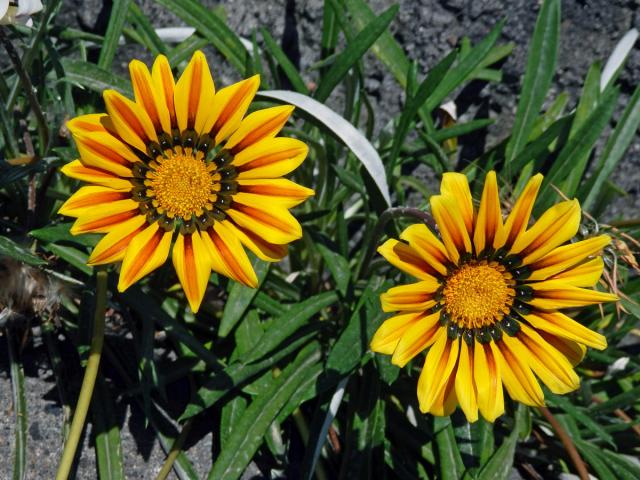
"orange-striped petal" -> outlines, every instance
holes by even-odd
[[[455,379],[455,385],[456,393],[460,406],[469,422],[475,422],[478,418],[478,411],[477,390],[474,378],[475,361],[474,360],[474,349],[470,348],[464,341],[460,343],[460,354]]]
[[[92,114],[81,115],[66,122],[67,127],[73,136],[95,132],[103,132],[107,131],[111,133],[115,133],[115,129],[108,115],[103,113],[98,113]]]
[[[254,197],[241,196],[237,194],[234,197],[234,202],[231,208],[227,212],[228,216],[238,225],[246,230],[250,230],[270,243],[279,244],[289,243],[302,237],[302,229],[299,223],[287,209],[279,205],[265,204],[263,197],[261,203]]]
[[[377,250],[386,260],[397,268],[410,275],[422,280],[435,280],[433,274],[436,272],[432,266],[427,263],[419,254],[419,253],[410,246],[395,239],[389,239],[383,244]]]
[[[447,266],[449,262],[446,249],[442,243],[431,231],[425,224],[414,224],[405,229],[399,237],[409,243],[410,247],[414,249],[426,262],[431,267],[441,275],[447,275]]]
[[[417,322],[422,320],[425,316],[423,312],[417,313],[413,312],[398,315],[391,317],[384,321],[375,333],[370,343],[371,350],[380,353],[391,355],[395,350],[403,334],[413,325]]]
[[[421,412],[426,413],[439,406],[436,403],[449,382],[453,371],[457,363],[460,339],[452,340],[448,339],[446,329],[439,328],[435,341],[428,353],[421,373],[419,378],[417,387],[419,406]]]
[[[478,408],[483,417],[488,421],[492,422],[498,417],[504,413],[504,403],[503,390],[501,381],[503,368],[498,358],[499,353],[496,353],[496,348],[493,342],[488,345],[481,344],[476,338],[474,346],[474,378],[477,391],[477,398]]]
[[[472,246],[462,213],[455,198],[440,195],[431,197],[430,201],[433,215],[439,228],[446,249],[450,258],[454,263],[458,262],[461,252],[472,252]]]
[[[74,193],[59,209],[58,213],[66,216],[77,217],[99,206],[109,204],[116,201],[127,199],[131,196],[129,192],[119,191],[108,187],[100,186],[84,186]]]
[[[94,248],[87,262],[88,265],[93,265],[106,264],[120,261],[124,258],[127,248],[135,236],[142,231],[147,225],[145,217],[140,215],[136,215],[111,229],[108,234],[103,237]]]
[[[601,350],[605,349],[607,345],[607,339],[602,335],[593,331],[577,322],[563,313],[555,311],[545,312],[540,311],[525,316],[525,319],[537,330],[547,332],[552,335],[568,339]]]
[[[249,179],[277,178],[287,174],[296,169],[304,160],[308,153],[308,146],[297,139],[282,137],[273,138],[268,137],[240,151],[234,158],[233,164],[238,170],[240,180]]]
[[[259,87],[260,81],[259,74],[224,88],[217,92],[213,100],[212,107],[203,127],[205,131],[210,131],[215,140],[216,145],[224,140],[237,130]]]
[[[434,294],[440,286],[440,283],[434,279],[430,279],[411,284],[393,287],[384,293],[380,295],[380,299],[383,311],[387,312],[400,311],[424,311],[434,306],[436,302],[433,298]]]
[[[79,160],[75,160],[60,168],[62,173],[71,178],[77,179],[91,184],[104,186],[115,190],[124,191],[131,191],[132,185],[129,180],[121,178],[106,170],[94,167],[86,166]]]
[[[534,298],[527,303],[542,310],[554,310],[564,308],[570,308],[590,305],[607,302],[614,302],[618,300],[617,296],[612,294],[589,289],[574,287],[561,280],[549,280],[528,285],[534,289]]]
[[[174,95],[174,102],[178,126],[180,130],[193,129],[199,134],[204,133],[205,122],[214,104],[215,87],[205,55],[200,51],[196,51],[175,86]]]
[[[164,264],[168,256],[171,245],[172,232],[167,232],[160,228],[157,222],[155,222],[136,235],[130,243],[123,260],[118,285],[118,291],[123,292],[134,283]]]
[[[288,245],[282,245],[270,243],[264,240],[263,238],[249,230],[244,229],[231,222],[227,222],[226,226],[231,231],[232,235],[238,238],[242,244],[248,248],[259,258],[264,261],[273,262],[279,261],[287,255],[288,249]]]
[[[131,169],[132,164],[141,161],[126,145],[109,133],[96,131],[74,135],[74,138],[83,164],[87,166],[93,167],[108,171],[118,176],[127,178],[133,176]]]
[[[495,236],[499,230],[503,228],[502,219],[496,174],[491,170],[486,176],[473,238],[476,252],[479,253],[484,251],[488,247],[492,247]]]
[[[398,343],[391,359],[392,363],[401,367],[405,366],[409,361],[421,352],[433,344],[437,339],[438,332],[443,329],[439,326],[440,313],[438,312],[433,314],[425,315],[416,321],[408,328],[404,332]]]
[[[157,132],[163,131],[171,134],[171,122],[167,105],[164,95],[164,89],[156,89],[150,73],[146,65],[138,60],[133,60],[129,65],[129,69],[135,98],[137,103],[144,108],[152,122],[154,127]]]
[[[602,257],[597,257],[551,277],[551,280],[563,280],[566,284],[578,287],[594,287],[598,282],[602,274],[604,267],[604,263]]]
[[[110,118],[118,134],[126,143],[143,152],[146,152],[146,144],[150,141],[158,142],[158,139],[153,124],[146,111],[140,106],[114,90],[106,90],[103,94],[106,108]]]
[[[503,383],[511,398],[527,405],[534,406],[544,406],[544,395],[539,384],[527,362],[527,350],[517,338],[504,335],[503,340],[500,345],[492,350],[499,365]]]
[[[139,215],[138,203],[130,199],[124,199],[115,201],[105,205],[101,205],[100,208],[94,208],[84,212],[77,218],[70,230],[73,235],[77,235],[85,233],[95,232],[99,233],[111,231],[115,227],[125,221]]]
[[[200,307],[208,282],[211,270],[210,257],[207,248],[199,232],[187,235],[179,234],[172,251],[172,259],[174,267],[184,291],[192,311],[196,313]]]
[[[225,220],[221,222],[216,222],[213,227],[209,229],[203,237],[209,253],[213,270],[237,281],[247,286],[254,288],[258,287],[258,280],[254,270],[248,257],[238,238],[233,235],[233,231],[228,226],[229,222]]]
[[[175,129],[178,126],[175,112],[174,99],[175,81],[167,58],[163,55],[159,55],[153,63],[151,76],[154,89],[160,100],[165,104],[170,120],[170,126]]]
[[[277,135],[289,118],[295,107],[288,105],[284,105],[260,110],[252,113],[243,119],[235,132],[231,136],[225,144],[225,148],[230,150],[236,155],[246,148],[266,138],[271,138]]]
[[[315,194],[313,190],[299,185],[287,179],[280,178],[276,179],[238,180],[238,184],[240,188],[240,192],[235,195],[234,199],[243,204],[249,205],[271,203],[288,209],[296,206]]]
[[[527,227],[531,213],[540,187],[543,179],[542,174],[535,174],[528,182],[507,218],[503,228],[500,229],[494,240],[493,245],[496,250],[506,245],[511,246],[517,237],[523,233]]]
[[[473,231],[474,212],[472,198],[467,178],[464,174],[453,172],[447,172],[442,175],[441,190],[442,195],[449,197],[457,204],[460,215],[466,227],[467,232],[470,236]]]

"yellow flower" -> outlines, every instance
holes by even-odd
[[[192,310],[198,311],[212,269],[245,285],[256,287],[258,281],[243,245],[264,261],[278,261],[286,255],[288,243],[302,237],[301,226],[288,210],[313,195],[313,191],[281,177],[298,167],[307,155],[308,147],[299,140],[276,136],[294,111],[292,106],[279,106],[245,114],[259,86],[259,77],[255,76],[217,91],[204,55],[197,51],[176,83],[166,57],[158,56],[151,71],[137,59],[129,63],[135,102],[110,89],[103,93],[107,113],[80,116],[68,122],[81,158],[63,166],[62,173],[90,184],[79,189],[60,209],[60,213],[77,218],[71,230],[73,234],[95,232],[106,233],[92,252],[88,264],[95,265],[122,261],[118,289],[122,291],[164,263],[173,245],[172,261]]]
[[[493,421],[504,412],[503,385],[512,399],[533,406],[543,406],[544,398],[538,378],[554,393],[563,394],[578,389],[579,379],[572,367],[583,359],[587,346],[604,350],[607,339],[576,322],[559,310],[618,300],[615,295],[590,289],[598,282],[604,266],[600,251],[611,241],[607,235],[600,235],[574,243],[566,244],[578,231],[581,211],[577,200],[561,202],[546,211],[531,227],[527,228],[533,205],[542,181],[542,175],[536,175],[529,182],[503,224],[495,172],[488,172],[479,207],[475,212],[466,176],[456,173],[444,173],[440,195],[430,198],[431,208],[440,233],[440,239],[423,224],[410,226],[400,235],[401,241],[390,239],[377,250],[393,265],[418,279],[417,283],[395,287],[381,295],[382,309],[387,312],[400,312],[382,324],[371,341],[372,351],[393,355],[392,362],[402,367],[423,350],[428,350],[417,388],[420,410],[435,415],[450,415],[459,404],[469,421],[476,421],[479,413],[488,421]]]

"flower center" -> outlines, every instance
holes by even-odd
[[[158,168],[148,172],[147,177],[150,181],[150,190],[149,195],[155,197],[154,205],[161,211],[166,211],[167,217],[181,217],[188,220],[193,215],[197,216],[202,215],[206,206],[217,199],[213,191],[214,183],[210,172],[203,160],[197,159],[190,155],[183,155],[174,153],[167,158],[157,158]]]
[[[492,325],[510,311],[515,294],[513,287],[514,283],[511,275],[503,266],[496,262],[478,261],[472,261],[461,266],[448,277],[442,291],[444,308],[451,321],[456,324],[459,328],[470,329],[480,328]]]

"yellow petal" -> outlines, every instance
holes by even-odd
[[[472,248],[471,241],[456,199],[452,197],[438,196],[432,196],[430,200],[433,215],[439,228],[446,249],[450,258],[454,263],[458,262],[461,252],[471,252]]]
[[[418,399],[421,412],[427,412],[434,408],[434,404],[449,382],[452,373],[457,363],[460,339],[448,340],[446,328],[439,328],[433,345],[428,352],[423,368],[418,381]]]
[[[266,138],[275,137],[287,121],[295,107],[288,105],[284,105],[260,110],[252,113],[242,120],[236,131],[234,132],[225,144],[225,148],[233,151],[234,155],[248,147]]]
[[[528,285],[534,289],[534,298],[527,303],[537,308],[545,310],[553,310],[563,308],[570,308],[591,305],[606,302],[614,302],[618,300],[617,296],[612,294],[589,289],[580,288],[572,286],[561,280],[549,280]]]
[[[254,179],[277,178],[287,174],[296,169],[304,160],[308,153],[308,146],[297,139],[282,137],[273,138],[269,137],[253,144],[241,151],[234,157],[233,164],[239,172],[238,180]]]
[[[119,177],[108,171],[101,169],[84,165],[80,160],[75,160],[61,167],[61,172],[70,178],[74,178],[92,184],[108,187],[115,190],[124,191],[130,191],[132,187],[131,181]]]
[[[528,357],[529,364],[535,373],[552,392],[558,394],[565,394],[578,388],[580,381],[568,359],[559,351],[546,342],[542,337],[524,323],[521,323],[521,333],[518,334],[518,338],[528,351]]]
[[[544,406],[544,395],[538,382],[531,370],[528,360],[530,355],[528,351],[516,337],[511,337],[507,335],[503,335],[503,339],[499,347],[494,349],[494,353],[499,352],[495,357],[498,361],[504,385],[508,392],[511,398],[527,405],[534,406]]]
[[[123,143],[108,132],[91,132],[74,135],[74,138],[83,163],[84,165],[104,170],[121,177],[132,177],[131,164],[140,161],[138,157]]]
[[[404,332],[418,321],[424,318],[424,313],[414,313],[402,314],[391,317],[383,322],[374,335],[370,343],[370,347],[372,351],[384,354],[391,355],[394,351]]]
[[[587,328],[561,312],[537,312],[523,317],[536,329],[561,337],[584,344],[597,349],[602,350],[606,348],[607,344],[606,338],[602,335]]]
[[[597,283],[601,276],[604,268],[604,263],[602,257],[597,257],[593,259],[576,266],[561,273],[554,275],[550,280],[561,280],[567,284],[578,287],[594,287]]]
[[[528,280],[544,280],[565,270],[575,265],[590,256],[599,253],[605,246],[609,244],[611,239],[608,235],[600,235],[598,236],[577,242],[564,245],[556,248],[540,259],[530,265],[532,273]]]
[[[67,127],[73,136],[95,132],[104,132],[108,131],[114,134],[115,130],[112,123],[107,114],[100,113],[98,114],[90,114],[77,116],[65,123]]]
[[[568,339],[549,334],[541,331],[540,334],[546,341],[565,356],[573,366],[578,365],[584,357],[586,353],[586,346]]]
[[[436,340],[438,331],[443,330],[439,324],[440,312],[426,315],[416,321],[404,332],[397,345],[392,358],[392,363],[401,367],[405,366],[411,359],[434,343]]]
[[[429,266],[442,275],[447,275],[447,265],[449,262],[446,249],[442,243],[431,231],[425,224],[414,224],[405,229],[400,236],[401,239],[406,241],[426,262]]]
[[[224,88],[216,93],[209,113],[203,127],[204,131],[210,131],[215,140],[216,145],[230,136],[239,126],[259,87],[260,81],[259,74]]]
[[[433,279],[410,284],[398,286],[391,288],[386,292],[380,295],[381,302],[383,311],[387,312],[398,311],[424,311],[434,306],[436,302],[433,299],[433,295],[440,286],[440,283]]]
[[[231,208],[226,211],[229,217],[238,225],[246,230],[250,230],[268,242],[276,244],[284,244],[289,243],[302,237],[302,229],[300,225],[287,209],[279,205],[267,204],[263,201],[259,202],[252,198],[245,196],[234,195],[234,201]],[[246,203],[240,203],[241,200]]]
[[[524,189],[507,218],[503,228],[500,229],[494,240],[493,246],[496,250],[506,245],[511,246],[517,237],[524,232],[528,225],[529,219],[540,187],[543,179],[542,174],[537,174],[530,179]]]
[[[460,406],[469,422],[475,422],[478,418],[478,412],[477,393],[474,378],[474,349],[470,349],[464,341],[460,343],[460,354],[455,379],[455,387],[456,393]]]
[[[496,175],[494,171],[490,171],[486,176],[473,238],[477,253],[483,252],[486,247],[492,247],[494,238],[496,234],[502,227],[502,220],[499,195]]]
[[[204,133],[205,123],[214,103],[215,88],[211,73],[204,54],[200,51],[196,51],[175,86],[174,95],[174,102],[178,126],[179,130],[193,129],[199,134]]]
[[[116,226],[127,220],[139,215],[138,203],[130,199],[124,199],[115,201],[108,204],[102,205],[98,208],[93,208],[81,213],[69,231],[74,235],[93,232],[100,233],[111,231]]]
[[[494,422],[496,418],[504,413],[504,403],[503,390],[501,382],[502,370],[501,365],[497,357],[493,341],[486,346],[475,340],[473,352],[474,366],[473,374],[477,391],[477,401],[480,412],[485,419],[490,422]]]
[[[443,196],[451,197],[457,205],[469,236],[473,230],[473,224],[474,214],[472,198],[469,187],[468,180],[464,174],[452,172],[447,172],[443,174],[441,185],[441,192]]]
[[[116,201],[130,198],[130,192],[118,191],[108,187],[98,186],[84,186],[74,193],[59,209],[58,213],[65,216],[78,217],[84,213],[104,204],[109,204]]]
[[[229,222],[225,220],[221,222],[216,222],[213,227],[206,231],[207,235],[202,235],[211,258],[212,269],[247,286],[254,288],[258,287],[258,280],[248,257],[238,238],[233,235],[233,230],[230,229]]]
[[[147,227],[145,216],[137,215],[111,229],[108,234],[103,237],[94,248],[87,262],[88,265],[97,265],[111,263],[120,261],[124,258],[127,248],[135,236]]]
[[[573,200],[559,203],[548,209],[532,227],[517,237],[511,249],[510,253],[523,257],[523,264],[530,264],[541,258],[560,245],[572,238],[576,233],[579,227],[581,211],[577,200]]]
[[[251,250],[256,256],[262,260],[270,262],[275,262],[279,261],[287,255],[288,250],[288,246],[269,243],[259,236],[248,230],[243,229],[231,222],[227,222],[226,225],[231,232],[231,234],[239,239],[241,243]]]
[[[129,65],[130,74],[136,102],[145,109],[157,132],[163,131],[171,134],[171,124],[168,107],[164,97],[164,90],[156,88],[146,65],[138,60],[133,60]]]
[[[210,257],[207,251],[207,248],[199,232],[187,235],[179,234],[172,251],[172,260],[174,267],[189,303],[192,311],[196,314],[203,299],[208,282],[211,270]]]
[[[240,191],[234,197],[235,200],[246,205],[252,205],[256,204],[263,205],[266,203],[276,204],[288,209],[298,205],[314,194],[314,191],[305,187],[299,185],[287,179],[279,178],[280,179],[238,180],[239,188]]]
[[[106,108],[110,118],[118,134],[126,143],[143,152],[146,152],[146,144],[150,141],[158,142],[157,134],[149,117],[143,108],[114,90],[106,90],[103,94]]]
[[[383,244],[377,250],[386,260],[397,268],[421,280],[436,280],[432,274],[437,273],[412,247],[395,239],[389,239]]]
[[[165,104],[170,120],[170,126],[177,128],[177,122],[174,104],[174,97],[175,83],[171,68],[167,59],[164,55],[159,55],[154,62],[151,76],[155,91],[159,98],[159,100]]]
[[[131,241],[124,257],[119,278],[118,287],[118,291],[123,292],[134,283],[164,264],[168,256],[171,245],[172,232],[166,232],[155,222],[142,231]]]
[[[455,387],[456,368],[454,367],[445,385],[441,390],[437,397],[432,404],[428,411],[431,415],[438,416],[449,416],[454,412],[458,404],[458,400]]]

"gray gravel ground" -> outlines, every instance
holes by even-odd
[[[508,17],[501,41],[515,41],[516,48],[503,67],[504,83],[486,86],[472,97],[458,99],[462,106],[474,101],[468,111],[482,107],[497,121],[490,131],[486,144],[491,145],[506,135],[514,117],[520,81],[526,62],[527,44],[532,32],[539,4],[530,0],[439,0],[402,0],[399,14],[391,28],[410,58],[416,58],[423,72],[430,67],[466,34],[475,42],[485,36],[499,18]],[[640,4],[632,0],[569,0],[563,2],[560,55],[552,93],[569,92],[572,106],[580,92],[582,81],[590,64],[597,59],[606,60],[616,43],[627,30],[640,27]],[[29,426],[28,479],[52,479],[61,450],[61,428],[63,417],[55,384],[44,349],[36,343],[25,350],[24,355],[29,358],[27,379]],[[155,478],[165,455],[138,419],[136,407],[120,403],[119,410],[124,427],[122,433],[123,452],[127,479]],[[258,1],[227,0],[222,2],[204,1],[209,6],[222,5],[226,10],[230,27],[248,38],[255,27],[264,26],[278,39],[284,29],[284,0]],[[640,213],[640,139],[636,139],[625,158],[612,177],[613,181],[629,194],[608,207],[608,217],[637,217]],[[318,0],[298,0],[296,8],[303,75],[308,80],[314,79],[308,67],[318,61],[322,14],[322,2]],[[376,127],[380,129],[401,107],[404,96],[395,81],[374,57],[367,60],[367,87],[379,114]],[[0,458],[0,480],[10,478],[14,421],[5,341],[0,341]],[[66,0],[57,20],[58,24],[98,31],[104,27],[104,0]],[[622,93],[619,103],[623,106],[640,80],[640,50],[636,46],[621,77]],[[141,0],[140,4],[156,26],[181,25],[180,21],[150,0]],[[210,465],[211,435],[187,451],[202,476]],[[95,455],[86,438],[77,478],[86,479],[96,478]],[[150,54],[135,46],[125,46],[119,51],[114,68],[122,73],[126,72],[127,63],[133,56],[151,62]],[[237,76],[227,65],[212,62],[217,84],[222,85],[238,80]],[[392,4],[390,0],[373,0],[372,5],[377,12]]]

